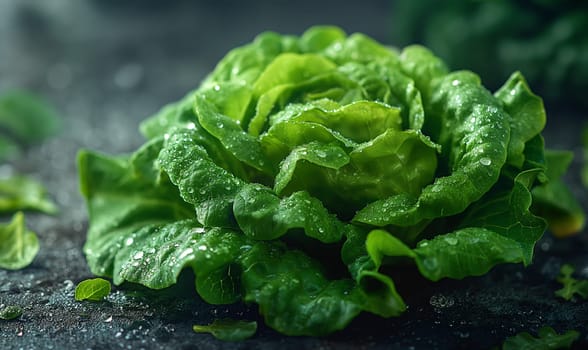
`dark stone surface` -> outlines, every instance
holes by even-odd
[[[534,263],[527,268],[513,265],[498,267],[484,277],[436,283],[413,281],[412,290],[400,289],[410,307],[402,317],[385,320],[366,314],[357,318],[346,330],[325,338],[286,337],[262,326],[255,338],[239,343],[224,343],[205,335],[192,333],[192,325],[224,317],[258,318],[256,308],[240,305],[208,306],[195,295],[191,274],[184,274],[179,283],[169,290],[156,292],[130,285],[116,287],[105,303],[75,302],[73,296],[75,284],[91,276],[81,250],[85,238],[86,214],[77,189],[75,154],[82,147],[113,153],[132,151],[143,142],[136,128],[140,120],[192,89],[228,50],[251,40],[258,32],[269,29],[280,32],[298,34],[312,24],[327,23],[340,25],[349,32],[360,31],[386,42],[390,26],[388,1],[375,1],[368,7],[361,2],[348,4],[333,0],[314,5],[314,1],[259,1],[246,5],[230,1],[167,1],[165,7],[154,1],[65,1],[4,0],[0,2],[0,92],[16,87],[32,90],[52,100],[63,116],[65,128],[61,135],[32,150],[13,168],[32,175],[45,182],[62,211],[55,218],[32,213],[27,215],[28,225],[38,233],[42,249],[32,265],[20,271],[0,271],[0,305],[20,305],[25,313],[14,321],[0,321],[0,349],[302,349],[476,349],[497,346],[507,337],[522,331],[536,332],[541,326],[548,325],[559,331],[575,328],[583,333],[576,348],[587,348],[588,302],[580,300],[565,302],[552,294],[559,286],[554,279],[562,263],[572,263],[584,278],[588,278],[588,240],[585,234],[567,240],[557,240],[548,235],[539,243]],[[572,148],[580,155],[577,111],[551,112],[546,132],[548,145],[559,148]],[[585,201],[586,191],[580,184],[578,173],[581,158],[577,157],[569,181],[577,194]],[[13,167],[1,166],[0,172],[10,172]]]

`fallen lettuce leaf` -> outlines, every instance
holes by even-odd
[[[219,320],[214,320],[210,325],[194,325],[193,330],[198,333],[210,333],[219,340],[228,341],[238,341],[247,339],[253,336],[257,330],[257,322],[253,321],[248,321],[228,319],[221,319]]]
[[[482,275],[500,263],[532,263],[534,245],[551,223],[557,223],[577,204],[574,198],[557,196],[550,184],[559,181],[568,164],[545,151],[541,134],[546,117],[541,98],[533,93],[520,73],[515,72],[494,95],[485,88],[476,74],[465,71],[451,72],[441,60],[423,46],[410,46],[397,52],[362,34],[347,35],[337,27],[313,27],[298,37],[264,32],[251,43],[230,51],[197,89],[140,124],[147,143],[132,154],[111,156],[84,150],[78,154],[80,188],[88,206],[89,228],[84,251],[93,274],[112,278],[114,283],[135,282],[157,290],[174,285],[183,269],[193,270],[196,290],[205,301],[218,305],[243,301],[257,304],[266,324],[286,335],[325,335],[342,329],[362,311],[385,317],[399,316],[407,309],[391,275],[413,263],[423,277],[434,280]]]
[[[35,257],[39,249],[39,244],[38,239],[35,233],[26,229],[23,212],[17,212],[13,217],[10,223],[0,225],[0,268],[3,269],[15,270],[23,268],[29,265]]]
[[[558,334],[552,327],[543,327],[538,331],[538,335],[536,338],[527,332],[523,332],[507,339],[502,346],[502,350],[545,350],[568,349],[571,347],[575,340],[577,340],[580,335],[580,333],[574,330],[569,330],[562,334]]]
[[[60,129],[60,120],[54,108],[46,101],[41,97],[29,92],[23,91],[9,91],[0,95],[0,127],[15,138],[27,144],[36,143],[54,135]]]
[[[95,278],[93,279],[88,279],[81,282],[76,286],[75,291],[75,300],[80,301],[86,300],[95,301],[100,301],[110,294],[111,289],[111,285],[108,281],[101,278]]]
[[[568,264],[564,264],[561,268],[558,276],[556,280],[564,286],[555,292],[556,295],[566,300],[571,300],[576,294],[585,299],[588,299],[588,280],[578,280],[572,277],[574,271],[574,267]]]
[[[21,307],[14,305],[11,305],[0,308],[0,319],[5,320],[11,320],[15,319],[19,317],[23,314],[23,310]]]
[[[0,178],[0,212],[6,213],[21,210],[34,210],[50,214],[56,214],[58,210],[56,205],[49,198],[43,185],[32,178],[20,175],[6,178]]]

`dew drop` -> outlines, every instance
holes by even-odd
[[[193,249],[192,248],[188,248],[182,252],[179,256],[179,257],[177,258],[182,259],[193,253]]]
[[[195,233],[204,233],[205,231],[206,230],[202,227],[196,227],[198,228],[194,228],[193,231]]]
[[[457,80],[453,80],[451,84],[453,85],[451,86],[458,86],[460,83],[460,81],[456,79]]]
[[[186,127],[189,129],[191,129],[191,130],[196,128],[196,127],[195,123],[191,122],[189,123],[188,123]]]
[[[216,84],[218,85],[216,85],[212,88],[216,91],[220,91],[221,88],[220,85]]]
[[[133,258],[139,260],[137,259],[142,259],[144,255],[143,251],[138,251],[138,252],[134,254]]]
[[[480,164],[487,166],[489,166],[491,163],[492,162],[491,159],[484,157],[479,160]]]
[[[205,245],[200,245],[199,247],[198,245],[198,250],[203,251],[205,251],[209,248]]]
[[[127,246],[129,246],[133,244],[134,240],[132,237],[130,237],[126,239],[125,244]]]

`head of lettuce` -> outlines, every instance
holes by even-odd
[[[230,51],[197,89],[140,125],[147,142],[133,154],[113,157],[82,150],[78,158],[82,193],[87,201],[90,225],[84,250],[93,274],[111,277],[117,285],[128,280],[157,290],[174,284],[182,269],[193,269],[197,291],[204,300],[217,305],[242,301],[257,304],[268,325],[288,335],[324,335],[343,328],[363,310],[385,317],[398,316],[407,308],[390,275],[413,264],[424,278],[434,280],[482,275],[499,263],[531,263],[534,245],[551,222],[555,231],[566,233],[580,228],[584,217],[560,180],[571,158],[567,152],[545,152],[541,133],[546,121],[542,100],[532,93],[521,74],[515,73],[494,95],[483,87],[477,75],[467,71],[449,72],[444,63],[424,47],[412,46],[398,52],[361,34],[348,35],[334,27],[313,27],[299,37],[264,32],[251,43]]]

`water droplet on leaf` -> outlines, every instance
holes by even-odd
[[[489,166],[491,163],[492,162],[491,159],[484,157],[479,160],[480,164],[487,166]]]

